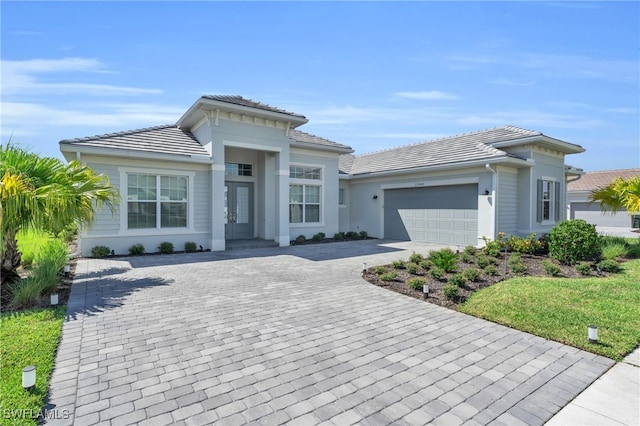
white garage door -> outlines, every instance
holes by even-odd
[[[478,189],[477,184],[458,185],[394,189],[384,190],[384,238],[456,245],[477,245],[478,201]]]
[[[590,223],[598,226],[621,227],[632,227],[632,222],[631,215],[625,212],[619,212],[615,214],[607,213],[602,213],[599,204],[595,203],[577,202],[571,202],[571,219],[582,219]]]

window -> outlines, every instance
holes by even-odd
[[[178,228],[187,227],[188,176],[165,176],[145,174],[127,174],[127,199],[128,229],[161,228]]]
[[[560,218],[560,183],[550,179],[538,179],[537,204],[537,222],[546,222],[553,221],[557,222]]]
[[[250,164],[235,163],[231,163],[225,162],[225,176],[252,176],[252,165]]]
[[[289,195],[289,223],[320,223],[321,219],[321,199],[322,177],[321,168],[317,167],[301,166],[290,166],[290,177],[291,181]]]
[[[339,205],[342,206],[346,205],[345,194],[345,189],[343,188],[339,188]]]

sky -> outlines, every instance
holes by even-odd
[[[216,94],[238,95],[306,116],[310,122],[299,129],[352,147],[357,154],[505,125],[540,131],[548,136],[584,146],[586,153],[568,156],[565,162],[588,171],[640,167],[640,2],[553,1],[549,2],[213,2],[0,2],[1,141],[19,144],[43,155],[61,158],[59,140],[174,123],[201,95]]]

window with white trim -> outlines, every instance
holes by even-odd
[[[345,188],[339,188],[338,199],[339,197],[339,205],[341,206],[345,206],[346,204],[345,192]]]
[[[537,180],[537,222],[558,222],[560,217],[560,183],[550,179],[543,179],[545,178]]]
[[[168,176],[148,174],[138,174],[132,173],[127,175],[127,229],[172,228],[187,228],[188,189],[188,176]]]
[[[322,178],[322,173],[321,168],[304,166],[290,166],[289,208],[289,222],[301,224],[310,223],[321,223]]]

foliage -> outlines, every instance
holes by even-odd
[[[477,254],[477,250],[474,246],[468,245],[470,246],[466,246],[463,250],[463,254],[464,253],[471,256],[475,256]]]
[[[56,349],[60,339],[63,321],[65,316],[66,306],[60,306],[55,308],[31,310],[5,314],[0,317],[0,371],[0,390],[2,410],[38,413],[44,404],[44,399],[48,391],[48,382],[54,365]],[[37,369],[35,390],[27,393],[22,387],[22,368],[29,365],[35,365]],[[37,424],[35,419],[19,419],[3,416],[0,421],[1,425],[29,424],[33,425]]]
[[[489,257],[485,255],[478,255],[476,258],[476,262],[477,266],[483,269],[490,265],[495,265],[497,264],[497,260],[493,257]]]
[[[414,252],[410,255],[409,260],[412,263],[419,264],[424,260],[424,256],[423,255],[419,253]]]
[[[516,237],[518,236],[511,235],[506,239],[506,243],[511,251],[526,254],[534,254],[541,251],[543,247],[543,244],[540,240],[536,239],[536,234],[532,232],[528,237],[524,238]]]
[[[448,280],[448,283],[455,286],[460,287],[464,286],[467,280],[466,279],[462,274],[455,274],[451,276],[450,276]]]
[[[498,273],[498,271],[496,267],[492,265],[489,265],[484,268],[484,273],[490,276],[496,276]]]
[[[418,264],[409,262],[405,266],[408,273],[416,275],[419,271],[419,266]]]
[[[625,180],[619,177],[615,179],[607,185],[603,187],[594,189],[591,193],[589,199],[592,202],[599,202],[602,211],[614,213],[625,210],[633,214],[640,213],[640,176],[635,176]]]
[[[632,260],[621,264],[626,273],[601,278],[595,277],[570,279],[566,278],[534,277],[516,278],[501,282],[474,293],[460,309],[463,312],[543,337],[554,340],[620,361],[640,343],[640,260]],[[598,324],[600,345],[588,344],[586,329],[588,324]]]
[[[379,277],[384,281],[394,281],[397,277],[397,272],[395,271],[390,271],[388,272],[384,273]]]
[[[426,260],[426,259],[422,261],[419,264],[422,269],[426,271],[430,270],[434,265],[433,264],[430,260]]]
[[[626,244],[619,242],[608,240],[603,239],[601,246],[601,257],[605,259],[612,259],[621,258],[627,256],[629,250]]]
[[[600,261],[597,265],[599,269],[605,272],[615,273],[619,272],[620,268],[618,263],[615,260],[611,259],[607,259]]]
[[[132,255],[141,255],[145,253],[145,249],[144,245],[140,243],[136,243],[128,248],[129,253]]]
[[[47,242],[53,238],[49,232],[36,229],[24,229],[18,233],[17,238],[18,248],[22,255],[22,266],[28,266],[34,262],[40,250]]]
[[[462,274],[465,279],[475,282],[480,281],[481,277],[481,272],[479,269],[475,268],[468,268],[463,271]]]
[[[423,291],[423,285],[427,284],[427,282],[425,279],[417,277],[413,277],[407,281],[408,286],[415,290]]]
[[[547,274],[554,277],[559,275],[561,271],[560,267],[549,260],[544,260],[542,263],[544,269]]]
[[[359,235],[360,239],[366,239],[368,238],[368,234],[367,231],[363,231],[365,230],[361,231],[360,230]]]
[[[197,250],[197,246],[195,242],[185,242],[184,247],[185,252],[189,253],[196,252]]]
[[[360,239],[359,233],[354,231],[350,231],[345,234],[345,237],[350,240],[356,240]]]
[[[335,233],[333,238],[337,241],[341,241],[345,240],[345,236],[344,232],[337,232],[339,233]]]
[[[312,238],[312,240],[317,242],[321,241],[325,239],[326,235],[324,232],[319,232],[315,234],[314,234]]]
[[[506,234],[503,232],[499,232],[497,240],[491,240],[486,237],[482,237],[485,245],[482,249],[482,253],[483,253],[489,256],[495,257],[499,257],[500,251],[504,248],[506,244],[504,239]]]
[[[583,276],[587,276],[591,275],[592,269],[591,264],[590,264],[586,262],[580,262],[575,265],[575,269]]]
[[[404,269],[405,267],[405,262],[402,260],[393,260],[391,264],[394,269]]]
[[[524,274],[526,271],[526,267],[521,258],[521,257],[520,253],[512,253],[509,258],[508,263],[509,266],[514,274]]]
[[[572,265],[579,261],[586,260],[597,255],[600,250],[600,244],[598,235],[594,225],[589,224],[585,221],[581,219],[574,219],[561,222],[553,227],[548,237],[549,255],[560,262],[561,264]]]
[[[385,273],[388,270],[383,266],[379,265],[374,268],[374,272],[376,275],[380,275]]]
[[[460,255],[460,260],[465,263],[472,263],[473,261],[473,256],[470,255],[466,252],[462,252]]]
[[[91,253],[92,257],[93,257],[99,258],[108,256],[112,253],[111,252],[110,248],[107,246],[96,246],[91,249]]]
[[[430,269],[429,273],[430,275],[433,279],[441,281],[445,275],[445,271],[442,269],[434,266]]]
[[[443,287],[443,293],[448,299],[452,300],[456,298],[458,296],[459,292],[459,288],[457,285],[453,284],[450,283]]]
[[[158,249],[160,253],[165,254],[170,254],[174,252],[174,247],[172,243],[167,241],[166,241],[159,243]]]
[[[448,248],[444,248],[438,251],[434,251],[429,254],[429,260],[436,266],[446,272],[455,272],[457,269],[457,257],[456,253],[452,250]]]

